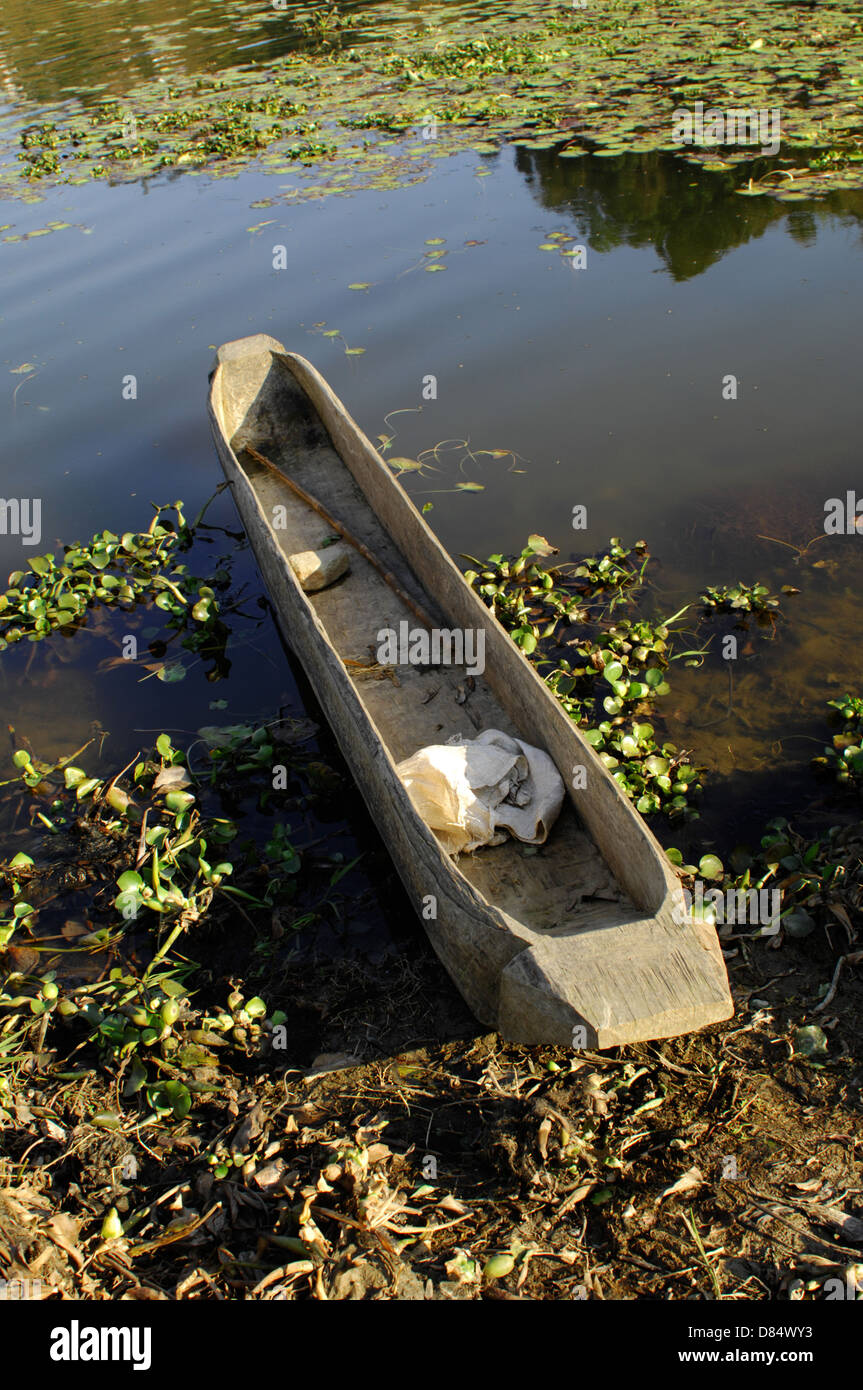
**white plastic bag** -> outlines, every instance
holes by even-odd
[[[487,730],[471,741],[457,734],[445,744],[425,747],[396,766],[398,773],[417,811],[435,832],[447,854],[469,853],[481,846],[502,844],[508,832],[526,843],[543,844],[560,811],[564,795],[564,784],[549,755],[497,730]]]

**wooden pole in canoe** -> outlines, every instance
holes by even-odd
[[[423,624],[430,629],[436,627],[435,620],[403,590],[391,572],[387,571],[366,546],[354,536],[324,508],[322,504],[293,480],[271,461],[250,445],[245,445],[244,450],[247,454],[286,484],[303,501],[326,521],[328,525],[369,562],[388,586]]]

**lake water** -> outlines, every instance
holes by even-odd
[[[101,529],[145,529],[152,503],[183,497],[192,516],[221,481],[205,415],[207,379],[215,344],[263,330],[312,360],[370,436],[398,431],[391,452],[412,458],[446,440],[471,444],[439,451],[435,470],[402,479],[452,554],[520,549],[530,531],[543,533],[567,556],[599,551],[612,535],[649,542],[660,604],[671,614],[706,584],[756,579],[799,587],[773,640],[748,642],[735,669],[731,703],[724,664],[672,671],[666,733],[711,769],[701,843],[805,804],[811,789],[807,764],[823,742],[824,702],[860,681],[857,633],[863,538],[823,538],[824,501],[862,482],[859,451],[863,193],[836,194],[824,202],[787,204],[735,196],[729,176],[700,176],[664,155],[562,160],[551,152],[508,147],[496,156],[461,155],[437,162],[426,180],[392,191],[307,199],[316,173],[269,174],[254,166],[233,179],[190,172],[133,184],[59,187],[32,204],[6,200],[0,211],[0,365],[3,495],[42,498],[42,551]],[[7,122],[31,121],[80,89],[186,70],[275,57],[297,42],[298,5],[279,23],[253,3],[56,3],[40,6],[38,39],[29,6],[5,2],[0,23],[0,67]],[[309,699],[285,661],[267,617],[235,657],[230,679],[214,687],[198,669],[177,686],[98,667],[114,649],[98,634],[5,660],[3,716],[47,755],[83,743],[94,719],[112,734],[104,756],[116,768],[140,746],[144,729],[200,727],[215,697],[228,700],[229,714],[262,717],[279,706],[300,715]],[[542,247],[556,232],[585,247],[585,265]],[[0,535],[0,568],[21,564],[20,539]],[[207,514],[213,524],[237,527],[232,505],[221,496]],[[587,506],[588,531],[571,529],[575,505]],[[244,555],[238,572],[259,593],[254,565]],[[357,802],[346,837],[366,834]],[[722,399],[727,375],[738,378],[738,399]],[[423,400],[423,381],[436,378],[437,399]],[[137,399],[122,396],[127,376],[136,377]],[[287,269],[273,269],[278,246],[286,249]],[[34,238],[51,221],[72,225]]]

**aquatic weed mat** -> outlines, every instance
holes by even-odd
[[[743,193],[793,199],[863,184],[863,22],[858,5],[841,0],[812,7],[774,0],[755,0],[743,10],[689,0],[672,0],[663,6],[619,0],[583,8],[534,2],[517,8],[487,0],[480,5],[429,5],[419,13],[390,5],[317,7],[302,23],[303,44],[266,67],[252,64],[202,76],[181,72],[121,91],[89,93],[48,110],[24,101],[18,123],[0,142],[0,184],[4,193],[32,198],[50,184],[139,179],[178,169],[229,177],[254,161],[280,175],[306,167],[315,175],[291,196],[318,197],[355,188],[390,188],[424,177],[436,158],[471,149],[488,158],[510,140],[573,157],[670,151],[706,169],[737,171]],[[781,113],[781,148],[777,162],[756,145],[679,145],[672,139],[676,109],[694,110],[700,101],[705,109]],[[477,172],[489,172],[485,157]]]
[[[863,1205],[859,1189],[861,1066],[859,1044],[863,989],[849,978],[829,1008],[813,1014],[813,992],[830,966],[825,957],[789,942],[778,952],[759,942],[730,961],[737,1000],[736,1018],[706,1033],[598,1054],[509,1046],[493,1035],[402,1043],[392,1054],[358,1056],[362,1031],[400,1013],[403,1039],[458,1001],[430,953],[392,963],[377,976],[357,965],[306,969],[280,978],[280,989],[298,991],[298,1012],[318,1013],[284,1071],[226,1059],[218,1086],[181,1123],[124,1121],[110,1131],[93,1119],[116,1104],[113,1085],[95,1072],[74,1082],[52,1080],[34,1062],[5,1100],[5,1158],[0,1174],[0,1274],[8,1280],[38,1280],[42,1298],[244,1300],[601,1299],[786,1301],[860,1296]],[[356,1055],[325,1053],[311,1067],[299,1057],[336,1036],[350,1040]],[[827,1052],[806,1045],[814,1028],[821,1028]]]

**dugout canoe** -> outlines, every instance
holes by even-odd
[[[380,456],[314,366],[267,335],[255,335],[221,346],[210,379],[209,407],[217,452],[286,641],[303,666],[432,945],[477,1019],[516,1043],[606,1047],[689,1032],[730,1017],[734,1009],[715,928],[684,918],[678,877],[652,833],[520,650],[470,587]],[[529,853],[515,840],[452,860],[413,807],[394,766],[420,748],[459,733],[471,738],[485,728],[499,728],[549,752],[568,790],[563,810],[543,848]],[[398,666],[395,681],[369,667],[381,628],[417,627],[416,609],[431,615],[442,629],[485,630],[485,670],[472,689],[464,668]],[[316,594],[303,592],[287,556],[319,547],[331,528],[276,475],[244,451],[250,445],[314,497],[371,551],[410,599],[410,607],[359,553],[351,551],[349,574]]]

